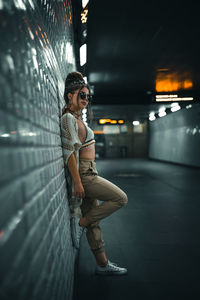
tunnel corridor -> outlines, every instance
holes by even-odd
[[[200,299],[199,281],[200,223],[199,213],[200,177],[200,93],[199,82],[200,74],[199,55],[200,49],[199,12],[194,3],[185,6],[174,0],[164,6],[162,2],[157,4],[154,0],[136,2],[131,0],[123,3],[119,1],[57,0],[0,0],[0,188],[0,300],[139,300],[155,300]],[[67,131],[61,129],[61,116],[69,101],[66,91],[66,75],[75,71],[81,72],[84,84],[88,84],[89,95],[83,94],[81,100],[90,101],[92,109],[81,109],[78,115],[83,122],[88,123],[95,135],[95,157],[99,174],[118,185],[128,194],[129,204],[101,222],[107,254],[111,261],[128,268],[128,275],[121,277],[99,277],[94,275],[95,261],[83,233],[79,250],[73,244],[71,225],[72,215],[69,201],[69,187],[66,171],[68,166],[63,154],[62,134],[67,135]],[[77,93],[77,106],[80,96],[80,88]]]
[[[95,260],[89,248],[85,234],[82,235],[77,274],[76,273],[75,300],[87,299],[110,300],[128,299],[143,300],[150,299],[159,300],[198,299],[200,295],[199,280],[199,274],[200,262],[199,258],[200,246],[199,238],[200,234],[200,223],[199,214],[200,204],[199,200],[200,188],[200,169],[149,160],[133,159],[126,160],[106,160],[96,161],[100,176],[103,176],[119,186],[128,194],[129,201],[126,207],[117,212],[108,218],[101,221],[101,225],[108,259],[116,263],[120,266],[128,268],[128,274],[123,276],[113,276],[102,277],[94,274]]]

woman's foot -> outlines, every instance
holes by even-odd
[[[108,259],[108,262],[106,266],[104,267],[102,267],[98,265],[96,267],[95,273],[98,275],[124,275],[128,273],[126,272],[128,272],[126,268],[122,268],[117,266],[116,264],[111,262]]]

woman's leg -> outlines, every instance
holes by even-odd
[[[127,204],[128,200],[127,195],[118,187],[114,184],[107,180],[97,175],[93,176],[85,176],[82,180],[86,195],[91,199],[97,199],[102,201],[101,205],[91,207],[91,209],[84,214],[83,218],[81,218],[80,223],[81,226],[86,227],[90,224],[99,221],[103,219],[122,207]]]
[[[108,261],[106,255],[104,247],[104,242],[102,238],[102,234],[101,230],[99,226],[99,222],[95,222],[87,226],[86,236],[91,249],[96,259],[97,264],[101,266],[105,266],[106,265]],[[93,208],[99,205],[98,201],[96,198],[95,200],[88,198],[84,198],[81,207],[81,209],[83,216]]]
[[[87,236],[88,242],[92,251],[95,256],[98,265],[103,266],[107,265],[108,261],[105,253],[101,230],[99,226],[99,221],[125,205],[128,201],[127,196],[121,189],[109,181],[99,176],[96,167],[96,163],[89,161],[82,160],[80,163],[80,173],[86,196],[83,200],[81,207],[83,218],[81,218],[79,223],[81,227],[82,226],[87,228]],[[104,201],[99,205],[98,200]]]

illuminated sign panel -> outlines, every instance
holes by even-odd
[[[178,95],[176,94],[170,94],[168,95],[156,95],[156,99],[155,97],[156,102],[171,102],[176,101],[174,102],[181,101],[192,101],[195,99],[192,97],[178,97]]]
[[[168,92],[172,92],[192,89],[193,87],[192,75],[188,72],[183,72],[183,73],[171,71],[170,69],[166,68],[164,69],[157,69],[157,72],[155,84],[155,89],[157,93]]]
[[[115,120],[117,119],[99,119],[98,122],[99,125],[121,125],[125,123],[125,121],[121,119]]]

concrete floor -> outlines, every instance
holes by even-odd
[[[193,168],[148,160],[125,159],[121,160],[96,160],[99,174],[117,185],[127,193],[129,200],[129,204],[100,222],[108,258],[119,265],[128,268],[128,274],[124,276],[116,276],[102,277],[94,274],[95,266],[95,260],[89,248],[85,234],[81,238],[78,262],[78,268],[75,280],[75,287],[74,300],[113,300],[124,299],[145,300],[150,299],[155,300],[200,299],[200,173],[200,169]]]

